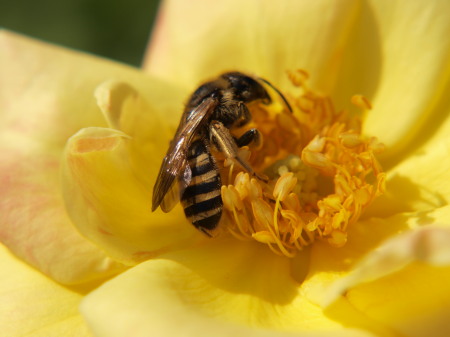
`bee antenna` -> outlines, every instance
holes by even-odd
[[[259,81],[260,80],[271,87],[282,99],[284,103],[290,112],[292,113],[293,111],[290,104],[289,103],[283,94],[274,86],[268,81],[263,78],[258,77]]]

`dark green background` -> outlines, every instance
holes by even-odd
[[[124,1],[102,0],[0,0],[0,26],[7,29],[56,44],[88,52],[137,66],[141,64],[153,24],[159,2],[158,0],[130,0]]]

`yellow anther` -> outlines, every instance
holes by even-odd
[[[228,186],[224,185],[222,185],[221,190],[222,201],[225,208],[229,210],[229,211],[233,211],[234,210],[234,206],[232,194],[229,189]]]
[[[284,204],[287,209],[297,212],[300,212],[301,208],[300,202],[298,197],[297,194],[293,193],[290,193],[285,199],[283,202],[283,206]]]
[[[363,142],[361,138],[360,139],[360,135],[351,133],[343,133],[339,135],[339,139],[341,140],[343,145],[348,148],[353,148],[358,146],[362,144]]]
[[[305,147],[305,151],[306,150],[313,152],[322,152],[324,149],[326,143],[326,139],[322,137],[319,137],[319,135],[316,135],[312,141]]]
[[[364,206],[368,204],[371,200],[371,190],[370,192],[368,188],[363,188],[356,191],[355,192],[355,201]]]
[[[297,178],[295,178],[293,173],[291,172],[286,172],[278,179],[273,191],[273,194],[274,198],[281,200],[279,201],[284,201],[286,197],[293,189],[297,182]]]
[[[377,183],[378,181],[377,188],[377,196],[382,194],[385,193],[386,187],[386,174],[384,173],[379,173],[377,176]]]
[[[364,110],[368,110],[372,109],[372,105],[371,104],[367,98],[361,95],[353,95],[351,99],[352,104]]]
[[[314,152],[306,150],[302,152],[302,160],[309,165],[322,171],[330,174],[334,172],[334,167],[328,158],[323,154],[319,152]]]
[[[250,178],[249,191],[249,195],[252,200],[254,200],[262,197],[262,188],[258,181],[254,178],[252,178],[251,180]]]
[[[249,174],[244,172],[240,172],[236,175],[235,179],[234,184],[239,195],[242,200],[246,198],[249,194],[249,185],[250,181]]]
[[[335,230],[331,233],[331,237],[328,238],[328,243],[333,246],[336,247],[340,247],[344,246],[347,241],[347,233]]]
[[[259,198],[257,199],[251,203],[256,222],[259,226],[259,228],[266,230],[270,228],[273,228],[273,210],[268,203]]]
[[[341,199],[338,195],[334,194],[332,194],[323,199],[320,203],[319,201],[319,208],[321,204],[322,205],[327,208],[333,210],[338,211],[342,208]]]
[[[289,80],[296,86],[302,86],[305,84],[309,77],[309,75],[306,71],[301,69],[298,69],[294,71],[289,71],[287,72]]]
[[[299,97],[296,102],[299,107],[301,111],[308,113],[313,111],[314,107],[314,100],[311,99],[306,97]]]
[[[243,203],[241,198],[235,186],[231,185],[229,185],[228,190],[232,201],[237,210],[242,210],[243,208]]]
[[[253,234],[252,235],[252,239],[253,237],[256,241],[267,244],[270,243],[276,243],[276,241],[273,235],[268,231],[261,231]]]
[[[372,137],[370,140],[369,145],[369,149],[370,149],[375,153],[380,153],[384,151],[386,147],[383,143],[379,142],[375,137]]]
[[[343,210],[341,210],[333,216],[332,225],[333,229],[344,228],[348,220],[348,215],[346,211],[342,209]]]

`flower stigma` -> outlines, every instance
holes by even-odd
[[[224,160],[222,170],[223,185],[221,191],[224,208],[222,228],[241,240],[254,240],[267,245],[275,254],[293,257],[303,248],[318,240],[324,241],[335,247],[342,247],[347,242],[347,229],[358,220],[365,208],[385,190],[385,175],[375,156],[385,148],[376,138],[361,136],[361,117],[357,114],[351,114],[345,110],[337,111],[329,97],[311,90],[307,84],[308,74],[302,70],[288,72],[289,79],[300,94],[288,97],[293,109],[292,113],[284,106],[256,104],[251,107],[253,121],[242,133],[251,128],[258,128],[263,140],[255,147],[244,147],[240,149],[240,156],[248,161],[254,170],[267,176],[268,182],[251,176],[232,160]],[[371,103],[361,95],[351,97],[352,104],[363,110],[371,109]]]

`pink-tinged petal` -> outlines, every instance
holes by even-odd
[[[78,292],[64,287],[49,279],[13,256],[4,246],[0,245],[0,323],[1,335],[6,337],[21,337],[25,336],[34,337],[88,337],[92,335],[78,311],[79,302],[84,296]]]
[[[156,259],[144,262],[103,285],[85,298],[81,306],[81,311],[93,332],[98,336],[118,337],[159,336],[234,336],[390,336],[388,332],[371,324],[363,315],[344,306],[339,307],[340,312],[346,314],[354,326],[350,327],[327,317],[320,307],[306,300],[299,285],[290,275],[290,261],[274,254],[264,246],[257,243],[241,242],[233,240],[217,240],[196,248],[164,255],[164,259]]]
[[[129,67],[43,43],[2,30],[0,35],[0,188],[2,197],[0,201],[0,239],[18,256],[56,280],[65,283],[79,283],[110,275],[124,268],[119,264],[111,261],[104,252],[86,240],[76,231],[66,213],[60,191],[60,158],[67,139],[81,127],[106,125],[93,95],[98,84],[110,78],[122,79],[133,84],[143,92],[157,85],[147,86],[148,77]]]
[[[67,284],[86,282],[116,273],[124,268],[121,264],[113,261],[109,258],[99,249],[85,239],[76,231],[66,213],[59,187],[59,158],[48,156],[36,156],[26,155],[17,151],[3,149],[1,156],[0,169],[2,176],[0,184],[0,193],[2,197],[0,201],[0,239],[5,244],[19,257],[59,282]]]
[[[206,239],[185,219],[180,206],[167,214],[158,211],[151,213],[151,186],[148,179],[140,179],[134,170],[133,155],[134,139],[120,131],[106,128],[87,128],[81,130],[70,139],[66,147],[63,170],[64,197],[67,209],[74,223],[83,234],[105,250],[116,259],[128,264],[132,264],[187,245],[192,245],[197,241]],[[156,177],[158,166],[153,165],[148,167],[148,174],[152,177]]]
[[[327,89],[333,86],[341,62],[346,40],[358,12],[359,5],[357,1],[294,1],[284,0],[274,3],[267,1],[240,1],[236,0],[213,3],[204,0],[188,1],[171,0],[163,2],[145,64],[145,69],[151,73],[185,85],[191,89],[200,81],[228,70],[239,70],[256,74],[279,84],[287,84],[286,70],[305,69],[313,75],[312,80],[314,85],[321,89]]]

